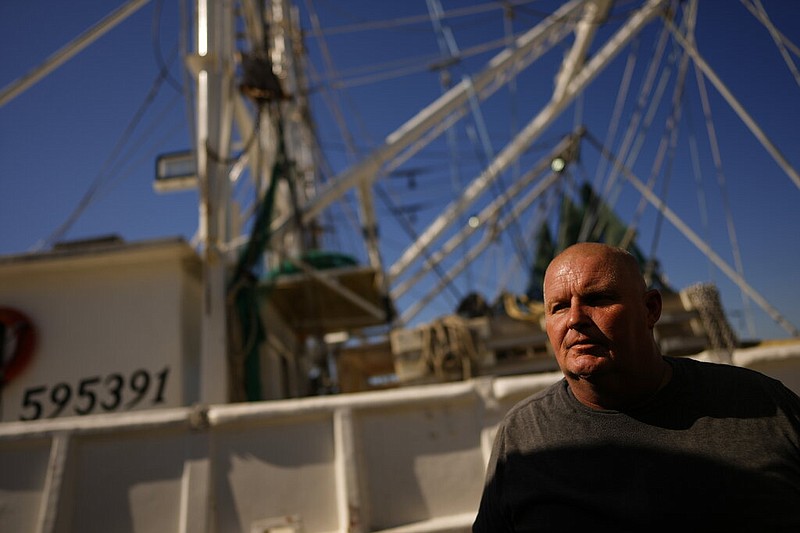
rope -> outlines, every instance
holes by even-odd
[[[709,347],[719,361],[728,363],[732,362],[732,354],[737,344],[737,339],[724,313],[717,288],[710,284],[696,284],[684,290],[692,306],[698,313],[709,342]]]
[[[482,344],[476,338],[465,319],[456,315],[449,315],[434,322],[422,329],[422,343],[421,356],[429,371],[440,381],[452,380],[456,373],[460,374],[461,379],[470,379],[473,375],[473,366],[479,363]]]

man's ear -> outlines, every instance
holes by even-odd
[[[655,289],[651,289],[645,292],[645,304],[647,311],[647,323],[649,328],[652,329],[661,316],[662,306],[662,298],[660,292]]]

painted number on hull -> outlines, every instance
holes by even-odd
[[[153,405],[163,403],[165,390],[169,373],[169,366],[153,375],[148,370],[140,369],[127,376],[117,373],[111,374],[104,377],[94,376],[82,379],[75,385],[63,382],[51,386],[39,386],[27,388],[24,392],[22,404],[23,413],[19,420],[35,420],[45,416],[52,418],[59,416],[66,410],[78,415],[85,415],[102,410],[106,412],[131,409],[143,401],[148,401]]]

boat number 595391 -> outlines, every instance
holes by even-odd
[[[102,410],[107,412],[130,409],[148,399],[152,405],[163,403],[165,390],[169,373],[169,366],[154,374],[144,369],[139,369],[127,376],[117,373],[110,374],[106,376],[93,376],[82,379],[76,384],[63,382],[50,386],[38,386],[26,388],[23,395],[21,420],[35,420],[45,416],[51,418],[58,416],[66,410],[77,415],[85,415]]]

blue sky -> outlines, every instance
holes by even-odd
[[[116,233],[130,241],[179,235],[191,238],[197,225],[197,195],[193,191],[158,195],[152,188],[156,155],[190,148],[186,101],[178,90],[184,78],[177,52],[180,37],[181,3],[152,1],[76,57],[0,109],[0,255],[23,253],[50,236],[69,216],[94,183],[98,194],[64,236],[73,239]],[[731,207],[748,282],[796,326],[800,326],[800,286],[798,278],[800,216],[798,187],[782,172],[708,83]],[[340,104],[361,155],[441,93],[440,76],[427,67],[439,53],[429,21],[365,31],[328,32],[325,39],[340,77],[348,87],[329,92]],[[701,0],[696,39],[701,53],[793,165],[800,166],[796,129],[800,121],[800,89],[767,32],[740,3],[729,0]],[[0,4],[0,88],[23,75],[123,2],[79,0],[68,3],[39,0],[11,0]],[[724,210],[710,154],[693,70],[689,73],[677,152],[671,163],[668,204],[732,264]],[[738,290],[667,222],[656,234],[657,213],[649,206],[642,218],[639,241],[644,250],[654,249],[671,283],[678,288],[710,280],[718,285],[735,327],[744,331],[743,306]],[[406,166],[416,179],[390,178],[379,186],[399,206],[414,212],[406,224],[419,233],[453,195],[452,159],[443,138]],[[520,76],[517,91],[504,90],[481,105],[491,151],[496,154],[545,101],[552,86],[553,68],[564,52],[562,47]],[[596,138],[604,139],[627,56],[627,50],[591,85],[584,98],[537,140],[521,164],[523,168],[581,121]],[[525,273],[509,259],[520,245],[509,238],[488,249],[429,316],[453,310],[455,295],[478,289],[492,296],[500,280],[511,290],[524,290]],[[300,3],[303,28],[310,29],[308,6],[314,6],[325,28],[342,28],[369,21],[426,15],[426,1],[386,2],[316,0]],[[446,19],[462,52],[504,36],[503,11],[488,9],[477,14]],[[350,164],[342,135],[317,90],[312,98],[320,143],[334,174]],[[458,131],[458,167],[462,186],[473,178],[489,155],[474,135],[478,130],[474,115]],[[800,43],[800,14],[791,1],[761,1],[776,26],[794,43]],[[385,260],[395,260],[410,241],[385,206],[378,201]],[[671,85],[652,125],[655,141],[644,146],[634,171],[646,181],[668,109]],[[560,2],[529,2],[514,11],[513,28],[517,33],[536,23]],[[319,41],[309,34],[305,37],[311,60],[320,76],[312,79],[312,87],[328,86],[333,78],[322,61]],[[598,156],[588,144],[583,144],[580,164],[570,174],[575,182],[594,179]],[[449,72],[455,81],[477,70],[499,50],[495,48],[467,58]],[[708,222],[703,224],[689,145],[692,138],[697,141]],[[751,302],[757,337],[779,337],[787,335]],[[153,87],[162,62],[170,71],[131,134],[124,136]],[[627,186],[620,195],[618,211],[627,220],[634,214],[639,197]],[[382,81],[367,84],[362,66],[384,64],[383,72],[409,71],[406,76],[389,75]],[[326,238],[328,245],[363,255],[351,234]],[[638,45],[642,66],[651,50],[658,25],[653,25]],[[607,35],[632,4],[621,2],[599,35]],[[446,11],[483,6],[483,1],[441,1]],[[517,233],[525,242],[529,231],[522,220]],[[400,305],[408,305],[422,293],[412,291]],[[637,72],[631,93],[642,79],[643,65]],[[343,211],[334,211],[333,222],[342,223]],[[506,186],[515,177],[512,170],[504,178]],[[627,109],[620,132],[632,115]]]

